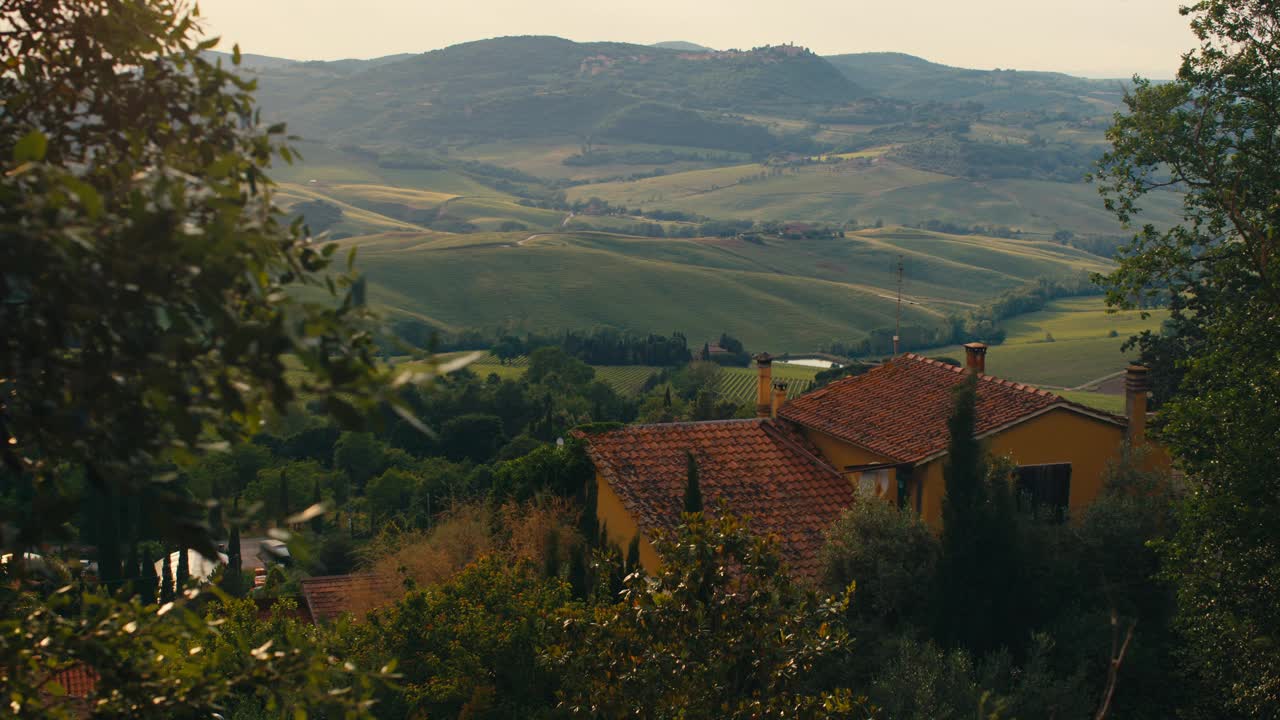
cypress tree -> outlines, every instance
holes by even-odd
[[[126,581],[129,594],[136,592],[142,575],[140,567],[139,551],[137,539],[130,533],[128,548],[124,569],[123,578]]]
[[[98,478],[97,483],[101,493],[98,552],[98,580],[112,592],[119,588],[121,577],[119,522],[119,505],[107,486]],[[94,471],[90,470],[91,478],[95,477]]]
[[[672,401],[671,388],[668,384],[665,389],[664,396],[663,406],[668,409],[672,407]]]
[[[240,534],[238,525],[233,525],[231,529],[228,544],[228,563],[223,575],[223,586],[225,591],[232,596],[241,596],[245,590],[242,586],[243,576],[242,559],[240,545]]]
[[[188,561],[189,551],[187,547],[180,545],[178,549],[178,557],[174,591],[176,595],[186,588],[190,577]]]
[[[709,390],[704,389],[699,391],[695,397],[692,409],[692,415],[691,419],[695,421],[702,421],[715,419],[715,402],[714,397]]]
[[[318,505],[322,502],[319,476],[314,479],[312,498],[312,505]],[[318,534],[322,532],[324,527],[324,520],[322,515],[317,514],[310,522],[311,529],[314,533]]]
[[[684,494],[683,503],[685,513],[701,513],[703,509],[703,501],[699,483],[697,461],[692,451],[686,451],[687,465],[687,480]]]
[[[614,545],[609,552],[609,573],[608,582],[610,599],[616,598],[621,594],[624,589],[624,581],[626,574],[626,570],[624,562],[624,557],[620,546]]]
[[[589,543],[594,543],[599,535],[598,512],[598,487],[594,477],[586,481],[584,489],[584,502],[579,524],[579,530],[584,539]]]
[[[289,515],[290,508],[288,482],[285,470],[281,468],[279,479],[279,514],[282,519]]]
[[[145,604],[152,604],[156,602],[158,579],[149,544],[142,548],[141,557],[141,579],[137,585],[137,591],[141,601]]]
[[[994,558],[988,557],[984,537],[987,520],[986,463],[980,443],[975,436],[976,410],[976,376],[970,376],[955,392],[953,411],[948,423],[950,440],[944,468],[945,493],[942,503],[943,528],[937,573],[935,607],[937,636],[945,644],[982,652],[993,645],[993,622],[1003,622],[1003,618],[992,617],[991,592],[1003,592],[1004,588],[984,587]]]
[[[173,575],[171,567],[171,554],[166,546],[162,550],[162,566],[159,597],[161,603],[170,602],[174,600],[174,596]]]
[[[579,599],[587,599],[590,587],[590,581],[588,575],[588,565],[586,559],[587,548],[586,544],[580,543],[575,545],[570,555],[567,579],[574,596]]]
[[[630,541],[627,552],[626,559],[627,572],[635,572],[640,569],[640,536],[637,532]]]

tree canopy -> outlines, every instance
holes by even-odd
[[[352,292],[358,284],[352,271],[328,275],[334,245],[315,245],[300,221],[288,223],[276,207],[267,171],[274,159],[292,160],[282,126],[261,126],[252,96],[254,85],[211,57],[187,2],[172,0],[143,3],[120,0],[7,0],[0,4],[0,61],[7,69],[0,77],[0,224],[6,241],[0,245],[0,397],[0,457],[7,478],[22,477],[37,512],[5,517],[4,544],[29,545],[56,530],[70,510],[62,476],[73,470],[109,494],[130,494],[141,484],[156,484],[164,507],[165,533],[206,552],[213,551],[198,512],[164,484],[167,466],[257,429],[262,419],[282,412],[303,392],[345,422],[358,423],[362,409],[390,396],[375,360],[367,311]]]
[[[1193,483],[1180,531],[1166,547],[1166,571],[1178,586],[1180,626],[1191,644],[1187,656],[1208,690],[1206,703],[1251,716],[1280,704],[1280,561],[1280,527],[1273,521],[1280,502],[1276,457],[1280,442],[1280,210],[1280,7],[1262,0],[1204,0],[1184,8],[1199,44],[1185,55],[1175,81],[1162,84],[1140,81],[1109,133],[1114,148],[1102,159],[1098,176],[1107,204],[1123,222],[1140,223],[1142,202],[1168,190],[1182,193],[1184,221],[1171,227],[1141,224],[1132,243],[1120,250],[1118,269],[1105,279],[1113,305],[1130,308],[1148,302],[1168,303],[1172,317],[1167,334],[1139,337],[1139,346],[1164,377],[1158,389],[1170,396],[1161,410],[1157,431]]]

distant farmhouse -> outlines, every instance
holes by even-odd
[[[1121,456],[1126,444],[1145,444],[1147,368],[1129,365],[1126,378],[1126,417],[1076,404],[1053,393],[984,374],[987,345],[970,343],[964,368],[908,353],[873,369],[786,402],[786,384],[771,382],[771,356],[759,355],[756,419],[629,426],[597,434],[580,433],[596,471],[599,519],[606,524],[611,541],[624,547],[639,534],[642,566],[652,569],[660,562],[650,543],[653,533],[672,529],[679,521],[690,453],[694,456],[706,505],[749,517],[755,531],[776,536],[788,564],[798,576],[815,578],[825,530],[852,502],[873,499],[913,510],[934,530],[941,530],[944,479],[953,391],[970,375],[977,375],[976,434],[993,454],[1010,457],[1017,465],[1017,481],[1022,499],[1064,517],[1080,512],[1100,494],[1107,465]]]

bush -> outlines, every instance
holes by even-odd
[[[395,606],[371,613],[366,622],[353,629],[352,654],[376,667],[395,659],[401,679],[396,689],[384,695],[379,710],[382,717],[535,718],[552,716],[558,679],[539,660],[560,634],[561,623],[554,621],[554,613],[571,600],[565,583],[541,577],[530,563],[511,563],[493,555],[480,560],[443,585],[409,595]]]
[[[897,508],[886,502],[868,499],[855,502],[828,531],[827,542],[822,551],[822,582],[829,591],[841,591],[856,582],[856,589],[850,612],[857,626],[891,627],[901,625],[923,625],[927,618],[929,590],[938,556],[938,540],[923,522],[911,511]]]

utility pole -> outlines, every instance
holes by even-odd
[[[893,355],[896,359],[899,353],[902,301],[903,275],[904,271],[903,260],[901,253],[898,258],[897,271],[897,291],[895,333],[893,337]]]

